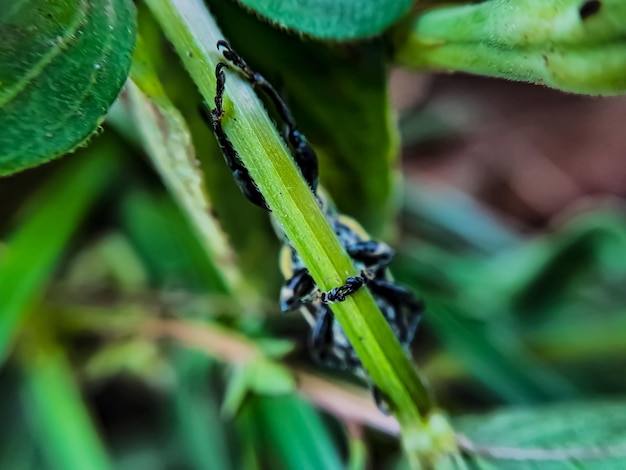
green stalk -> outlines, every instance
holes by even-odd
[[[597,95],[613,95],[626,93],[626,22],[622,21],[626,13],[626,3],[621,0],[605,0],[596,3],[579,0],[491,0],[475,4],[439,7],[419,14],[412,19],[407,30],[395,30],[395,59],[399,65],[424,70],[462,71],[483,75],[540,84],[570,92]]]
[[[250,85],[235,73],[227,71],[224,128],[270,207],[274,216],[303,260],[320,289],[327,290],[343,284],[347,278],[358,274],[318,206],[310,190],[302,178],[276,129]],[[423,382],[418,376],[377,307],[368,289],[363,289],[343,302],[331,307],[375,383],[388,398],[403,429],[404,445],[416,469],[421,461],[431,461],[442,453],[454,449],[452,432],[440,415],[433,420],[428,416],[431,410],[430,398]],[[223,37],[213,19],[202,2],[198,0],[145,0],[175,48],[206,101],[212,104],[215,93],[215,66],[222,58],[215,45]]]

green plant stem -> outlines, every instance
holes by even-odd
[[[622,20],[626,14],[626,4],[621,0],[603,0],[597,12],[587,16],[581,12],[583,0],[492,0],[469,5],[447,6],[430,10],[415,16],[406,29],[397,29],[394,36],[396,61],[399,65],[425,70],[460,71],[540,84],[570,92],[597,95],[614,95],[626,92],[626,41],[626,23]]]
[[[250,85],[233,72],[228,72],[226,86],[224,128],[266,200],[274,216],[303,260],[320,289],[327,290],[343,284],[348,277],[358,274],[318,206],[310,190],[302,178],[277,131]],[[429,426],[428,415],[431,410],[430,398],[424,383],[419,378],[380,312],[368,290],[363,289],[342,303],[334,304],[332,309],[373,380],[387,397],[403,429],[404,443],[410,457],[418,467],[418,454],[429,459],[442,452],[453,449],[452,433],[449,428]],[[175,48],[206,101],[212,104],[215,91],[214,67],[222,58],[214,44],[223,37],[205,6],[198,0],[145,0]]]

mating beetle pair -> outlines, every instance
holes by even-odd
[[[403,348],[407,352],[414,337],[423,309],[422,304],[408,290],[393,283],[386,269],[393,257],[393,251],[385,244],[371,239],[356,221],[338,213],[329,200],[318,188],[318,161],[315,153],[297,127],[294,118],[279,94],[265,78],[252,70],[238,54],[224,41],[219,41],[216,47],[223,49],[223,57],[231,64],[258,90],[264,93],[273,104],[285,125],[284,138],[301,173],[316,197],[329,223],[360,274],[347,279],[345,283],[327,292],[320,292],[306,267],[278,226],[277,231],[284,241],[281,257],[281,269],[286,279],[280,295],[280,309],[286,312],[300,310],[312,328],[310,345],[312,354],[317,360],[330,367],[347,370],[367,380],[367,374],[341,326],[332,313],[329,304],[342,301],[365,285],[370,289],[380,310]],[[224,70],[230,67],[227,63],[219,62],[215,70],[217,83],[216,87],[215,106],[206,117],[214,132],[225,159],[243,193],[253,203],[267,210],[268,206],[242,162],[222,126],[222,119],[224,115],[223,100],[226,76]],[[383,401],[378,390],[374,387],[374,395],[379,406],[383,408]]]

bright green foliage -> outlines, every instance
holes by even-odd
[[[277,27],[286,28],[318,38],[330,40],[350,40],[366,38],[381,34],[388,27],[408,11],[413,2],[409,0],[370,0],[365,2],[358,0],[277,0],[270,1],[260,0],[238,0],[241,4],[267,19]]]
[[[481,456],[473,458],[473,468],[484,469],[523,470],[529,468],[540,468],[544,470],[573,470],[577,469],[598,470],[623,468],[626,463],[626,404],[618,401],[611,402],[584,403],[504,410],[485,415],[465,417],[456,421],[458,432],[473,441],[470,448]]]
[[[626,4],[621,0],[586,1],[582,0],[493,0],[477,4],[435,9],[414,17],[408,31],[399,31],[397,35],[395,58],[400,65],[431,70],[462,71],[541,84],[571,92],[595,95],[614,95],[626,92],[626,40],[626,23],[622,20],[626,15]]]
[[[130,0],[54,0],[43,2],[36,0],[24,0],[0,3],[0,130],[0,176],[35,166],[73,150],[95,131],[122,87],[128,73],[135,37],[135,19],[134,6]]]

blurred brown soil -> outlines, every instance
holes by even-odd
[[[440,122],[446,132],[423,136],[404,148],[403,170],[408,178],[416,178],[422,183],[450,185],[472,195],[489,207],[528,228],[542,226],[560,211],[587,197],[626,196],[626,129],[626,97],[599,98],[578,96],[531,85],[458,74],[426,77],[395,70],[391,78],[392,100],[401,117],[421,113]]]

